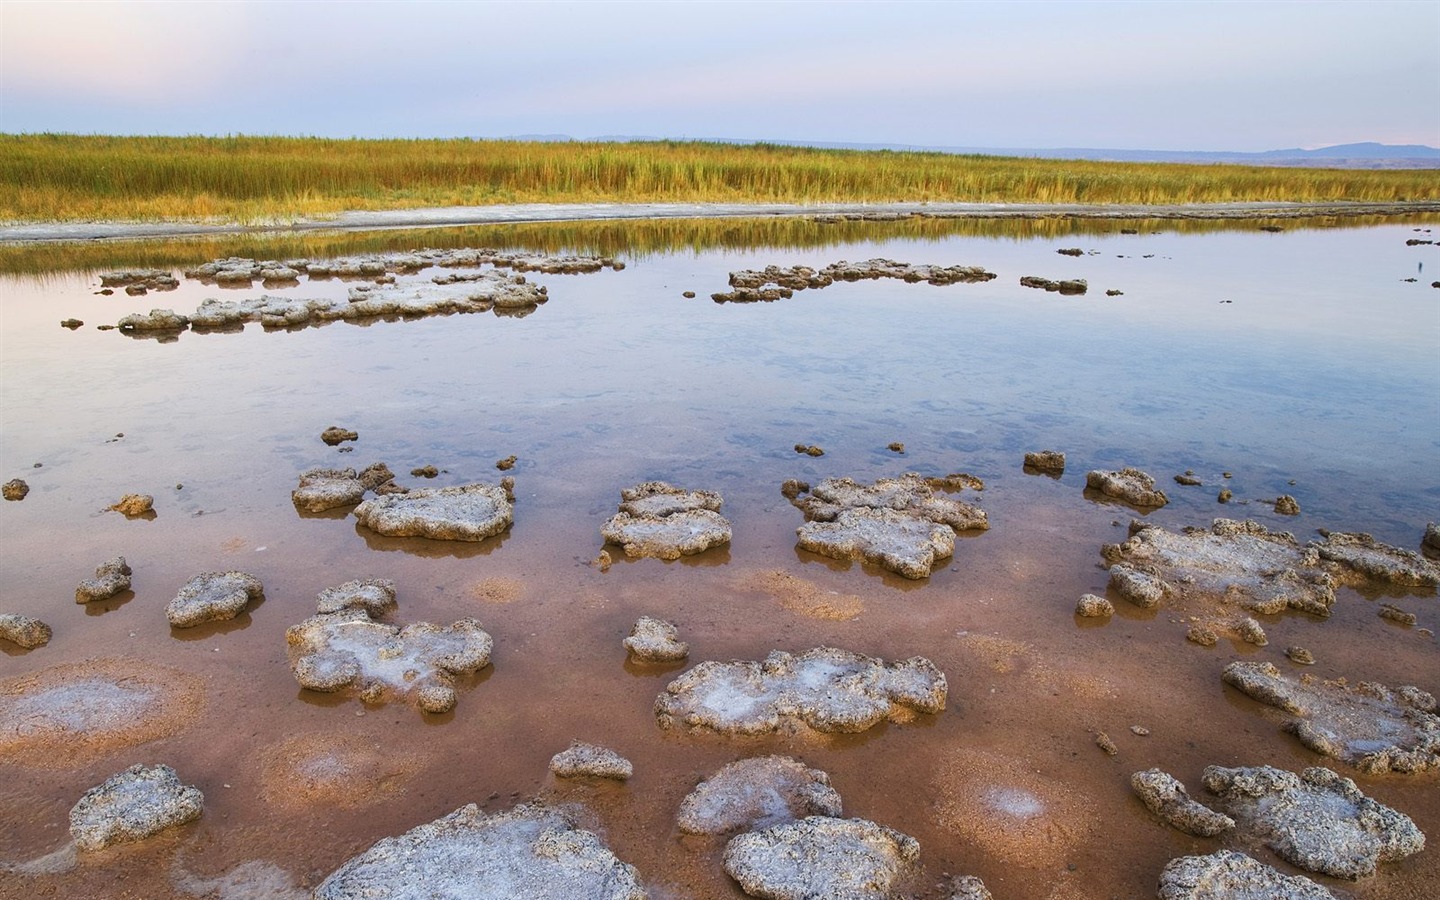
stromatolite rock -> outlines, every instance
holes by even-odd
[[[971,504],[949,497],[937,496],[932,482],[916,473],[906,473],[896,478],[882,478],[869,485],[847,478],[828,478],[811,488],[797,492],[790,502],[804,513],[808,520],[824,522],[835,521],[847,510],[887,510],[904,513],[915,518],[947,525],[956,532],[988,529],[988,520],[983,510]]]
[[[145,515],[153,511],[153,496],[146,494],[126,494],[115,504],[109,507],[110,510],[120,512],[128,518],[133,518]]]
[[[617,859],[594,833],[578,828],[562,811],[537,805],[524,805],[496,815],[485,815],[472,803],[433,822],[421,825],[399,836],[386,838],[340,867],[315,889],[314,900],[402,900],[415,897],[423,884],[426,897],[494,898],[498,900],[644,900],[647,896],[633,867]]]
[[[895,478],[881,478],[869,486],[848,478],[828,478],[810,489],[799,482],[782,490],[809,521],[797,528],[797,543],[800,548],[838,559],[862,559],[913,579],[929,577],[936,562],[952,556],[956,531],[988,529],[988,521],[983,510],[961,500],[936,495],[933,483],[914,472]]]
[[[142,286],[148,289],[163,290],[170,290],[178,287],[179,282],[170,271],[155,269],[124,270],[100,274],[100,286],[113,288],[118,287]]]
[[[395,537],[423,537],[440,540],[479,541],[501,533],[511,525],[513,518],[513,505],[503,487],[482,483],[454,487],[414,490],[401,494],[391,494],[375,497],[360,504],[354,512],[361,524],[379,534]]]
[[[317,612],[323,614],[334,613],[346,609],[361,609],[374,618],[396,609],[396,585],[392,579],[369,578],[349,581],[343,584],[325,589],[318,595]]]
[[[292,493],[292,502],[299,508],[307,512],[316,513],[361,502],[367,489],[360,481],[354,469],[313,468],[300,473],[298,486]]]
[[[1083,617],[1104,617],[1113,615],[1114,607],[1109,600],[1092,594],[1083,594],[1077,603],[1076,614]]]
[[[1415,552],[1390,546],[1374,540],[1370,535],[1362,533],[1333,533],[1325,533],[1324,540],[1309,544],[1323,559],[1341,564],[1347,571],[1367,579],[1409,586],[1431,587],[1440,586],[1440,566]]]
[[[814,815],[838,817],[842,814],[842,799],[831,785],[827,774],[790,757],[770,756],[740,760],[727,765],[699,785],[682,801],[678,817],[679,831],[691,834],[722,834],[742,829],[752,830]]]
[[[1095,490],[1107,496],[1122,500],[1137,507],[1146,508],[1157,508],[1165,506],[1169,501],[1164,492],[1156,489],[1154,478],[1141,470],[1129,467],[1117,471],[1107,472],[1098,469],[1087,473],[1087,488]]]
[[[861,732],[893,716],[914,712],[936,714],[944,710],[947,691],[946,677],[928,659],[917,657],[887,666],[882,660],[835,648],[816,648],[797,656],[781,651],[772,652],[764,661],[704,662],[679,676],[656,698],[655,714],[661,728],[682,727],[711,730],[727,734],[753,734],[778,731],[786,721],[797,722],[821,732]]]
[[[1252,832],[1284,859],[1304,869],[1340,878],[1355,879],[1374,874],[1379,861],[1396,861],[1424,849],[1424,836],[1409,817],[1364,795],[1351,780],[1323,767],[1306,768],[1300,775],[1272,767],[1234,768],[1211,766],[1206,769],[1202,780],[1207,790],[1217,795],[1243,829]]]
[[[143,840],[171,827],[194,820],[202,814],[204,797],[199,789],[181,784],[175,771],[167,765],[148,767],[135,765],[86,792],[70,811],[70,832],[78,848],[87,851],[100,850],[115,844]]]
[[[891,510],[852,509],[843,511],[834,521],[805,523],[797,529],[797,544],[801,549],[838,559],[861,559],[912,579],[927,578],[937,562],[953,555],[955,533],[949,526]]]
[[[335,446],[346,441],[354,441],[358,440],[358,434],[356,431],[342,428],[338,426],[330,426],[323,431],[321,435],[322,441],[328,445]]]
[[[1029,452],[1024,455],[1024,466],[1046,472],[1064,472],[1066,458],[1064,452],[1048,451]]]
[[[33,649],[49,642],[52,636],[52,629],[48,624],[36,618],[19,614],[0,614],[0,640],[7,640],[27,649]]]
[[[157,308],[147,313],[132,313],[121,318],[115,326],[122,332],[177,332],[185,330],[190,322],[189,317],[177,314],[172,310]]]
[[[883,900],[890,897],[891,886],[904,869],[918,859],[920,846],[914,838],[866,820],[815,816],[739,835],[728,843],[724,856],[724,869],[751,896],[783,900]]]
[[[649,662],[669,662],[684,659],[688,654],[688,644],[678,640],[678,632],[673,624],[650,616],[642,616],[636,622],[629,637],[624,639],[623,644],[629,654],[642,661]]]
[[[1377,774],[1392,771],[1413,773],[1440,766],[1440,718],[1435,697],[1411,685],[1393,689],[1377,683],[1362,682],[1353,686],[1342,681],[1322,681],[1306,675],[1297,680],[1285,676],[1271,663],[1234,662],[1225,667],[1222,680],[1258,701],[1293,715],[1284,727],[1313,751],[1345,762],[1366,773]]]
[[[3,486],[0,486],[0,494],[4,500],[11,501],[19,501],[24,499],[28,495],[30,488],[24,480],[16,478],[5,482]]]
[[[381,702],[390,694],[413,695],[418,706],[429,713],[447,712],[456,704],[455,677],[482,670],[489,663],[494,641],[475,619],[464,618],[447,627],[421,622],[402,627],[374,622],[363,609],[346,609],[339,612],[314,616],[288,629],[286,637],[290,650],[292,671],[301,687],[327,693],[354,687],[365,702]]]
[[[1082,295],[1088,292],[1088,282],[1084,279],[1071,279],[1053,280],[1037,276],[1021,276],[1020,285],[1031,288],[1042,289],[1048,292],[1057,292],[1063,295]]]
[[[263,584],[255,576],[236,571],[220,573],[212,572],[199,574],[186,583],[166,607],[166,616],[172,626],[181,628],[192,627],[206,622],[230,620],[239,615],[251,601],[263,596]]]
[[[1279,495],[1276,499],[1274,505],[1277,514],[1295,516],[1300,514],[1300,506],[1297,499],[1290,495]]]
[[[690,491],[662,482],[650,481],[623,490],[619,512],[602,526],[601,535],[606,542],[622,545],[627,556],[675,559],[729,543],[732,536],[730,523],[718,511],[723,503],[720,494],[710,491]]]
[[[1127,541],[1102,547],[1102,556],[1110,563],[1111,584],[1124,598],[1145,607],[1153,607],[1167,596],[1218,608],[1232,603],[1252,613],[1277,614],[1288,608],[1327,617],[1335,599],[1335,578],[1314,549],[1300,546],[1290,533],[1272,532],[1256,522],[1215,519],[1209,529],[1189,528],[1179,534],[1149,523],[1136,525]]]
[[[1149,809],[1171,826],[1190,834],[1203,837],[1212,837],[1234,826],[1234,819],[1212,810],[1191,798],[1181,782],[1158,768],[1132,774],[1131,787]]]
[[[613,750],[584,742],[574,741],[568,749],[557,754],[551,760],[549,766],[551,772],[560,778],[589,777],[605,778],[622,781],[627,780],[633,773],[633,764]]]
[[[75,595],[77,603],[85,603],[108,599],[132,587],[132,570],[123,556],[116,556],[95,569],[95,578],[83,580],[77,587]]]
[[[1302,876],[1287,876],[1277,870],[1241,853],[1223,850],[1207,856],[1189,856],[1171,860],[1161,873],[1158,892],[1158,900],[1336,900],[1335,895],[1317,883]]]

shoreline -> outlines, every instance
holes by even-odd
[[[318,231],[360,231],[497,224],[638,219],[816,217],[886,220],[915,216],[931,218],[991,218],[1186,219],[1237,220],[1440,213],[1440,201],[1413,201],[1397,203],[1345,202],[1324,203],[1252,202],[1211,204],[1113,205],[996,203],[830,203],[820,204],[662,203],[526,204],[343,212],[331,218],[304,218],[267,224],[180,222],[127,222],[33,223],[0,225],[0,243],[13,244],[145,239],[210,235],[292,233]]]

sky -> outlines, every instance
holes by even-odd
[[[637,2],[177,2],[0,0],[0,132],[108,134],[278,134],[341,137],[500,137],[541,134],[759,139],[990,148],[1096,148],[1254,151],[1368,141],[1440,145],[1440,0],[1149,2]]]

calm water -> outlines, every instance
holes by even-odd
[[[204,710],[178,735],[55,768],[0,759],[0,860],[31,860],[63,845],[69,808],[84,790],[134,762],[167,762],[207,794],[204,818],[167,838],[85,861],[71,874],[32,879],[0,874],[3,896],[190,896],[204,880],[244,862],[265,861],[310,886],[360,849],[474,801],[496,811],[538,794],[587,803],[606,841],[658,897],[741,897],[720,866],[721,843],[678,838],[674,812],[694,783],[735,758],[783,751],[829,772],[847,811],[919,838],[923,868],[909,890],[927,897],[943,873],[980,874],[997,897],[1149,897],[1166,860],[1244,843],[1192,838],[1158,824],[1128,790],[1130,773],[1158,765],[1199,794],[1204,765],[1320,764],[1256,705],[1221,686],[1219,670],[1236,657],[1286,663],[1283,648],[1298,643],[1315,652],[1314,674],[1440,689],[1439,611],[1433,592],[1376,598],[1345,589],[1331,618],[1265,617],[1270,646],[1187,644],[1179,614],[1120,606],[1108,625],[1074,619],[1077,596],[1106,587],[1099,551],[1135,513],[1082,497],[1085,471],[1134,464],[1164,482],[1172,503],[1147,518],[1173,528],[1242,516],[1310,538],[1317,528],[1360,531],[1413,550],[1440,500],[1440,256],[1414,223],[1351,228],[1088,234],[1028,238],[971,236],[865,239],[861,229],[839,245],[622,251],[623,272],[526,276],[547,285],[552,300],[524,319],[476,315],[265,333],[189,334],[169,344],[94,329],[131,312],[262,294],[185,282],[174,292],[100,297],[94,272],[0,277],[0,480],[27,479],[29,498],[0,505],[2,610],[41,616],[56,630],[48,647],[0,656],[0,681],[101,655],[165,664],[203,679]],[[733,739],[660,733],[650,711],[655,696],[680,670],[628,666],[620,641],[642,613],[670,619],[691,646],[690,664],[832,645],[890,659],[923,654],[948,674],[951,702],[941,716],[853,736]],[[286,663],[285,629],[311,614],[320,589],[368,575],[397,581],[400,622],[477,617],[496,639],[494,667],[462,686],[456,712],[442,717],[299,691]],[[953,561],[919,583],[795,550],[799,514],[778,493],[784,479],[848,475],[866,481],[907,471],[980,475],[991,531],[959,541]],[[477,545],[378,538],[342,515],[298,516],[288,496],[305,467],[385,462],[413,487],[498,479],[494,460],[517,454],[517,520],[507,535]],[[589,565],[623,486],[654,478],[723,492],[736,537],[730,548],[675,563],[620,560],[605,574]],[[983,266],[1000,277],[988,283],[937,287],[886,280],[836,285],[770,304],[718,305],[707,299],[735,269],[874,258]],[[272,762],[294,741],[366,747],[388,777],[364,784],[344,803],[287,799]],[[192,574],[236,567],[262,578],[266,600],[223,628],[170,631],[162,607]],[[545,764],[574,738],[607,745],[636,763],[627,785],[556,782]],[[1440,776],[1374,778],[1341,769],[1440,841]],[[1342,889],[1364,898],[1428,897],[1440,878],[1434,849]],[[762,588],[775,570],[860,601],[855,619],[820,618]],[[82,608],[73,586],[116,553],[134,566],[134,595]],[[1022,474],[1024,451],[1063,449],[1069,466],[1060,480]],[[1070,298],[1018,286],[1020,275],[1089,279],[1089,295]],[[129,491],[155,495],[156,518],[132,521],[101,510]],[[1419,614],[1419,628],[1400,628],[1375,616],[1380,598]],[[344,455],[318,439],[334,423],[360,432]],[[304,281],[277,294],[333,297],[345,283]],[[1303,514],[1284,518],[1258,499],[1295,495]],[[1093,746],[1102,729],[1121,747],[1113,759]],[[1183,488],[1169,478],[1189,468],[1206,486]],[[427,463],[446,471],[432,482],[406,474]],[[1222,471],[1239,504],[1217,504]],[[826,448],[819,459],[794,454],[797,441]]]

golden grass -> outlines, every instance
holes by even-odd
[[[761,202],[918,201],[1143,204],[1260,201],[1330,202],[1349,201],[1393,202],[1440,199],[1440,180],[1430,171],[1388,171],[1040,160],[914,152],[828,150],[768,145],[734,145],[691,142],[597,143],[544,143],[464,140],[379,140],[272,137],[120,137],[34,134],[0,136],[0,221],[33,221],[218,219],[249,222],[327,215],[347,210],[545,202]]]
[[[1011,240],[1056,239],[1117,234],[1123,229],[1183,233],[1253,231],[1270,224],[1293,230],[1387,224],[1436,224],[1440,215],[1423,213],[1400,216],[1357,216],[1270,220],[1022,218],[1009,219],[908,217],[896,220],[819,223],[804,217],[657,219],[522,223],[368,231],[319,231],[196,236],[161,239],[0,244],[0,274],[22,275],[146,268],[182,269],[215,259],[236,256],[260,259],[321,258],[422,248],[487,247],[555,254],[573,253],[636,259],[681,251],[702,252],[720,249],[820,250],[869,241],[938,242],[954,236]]]

